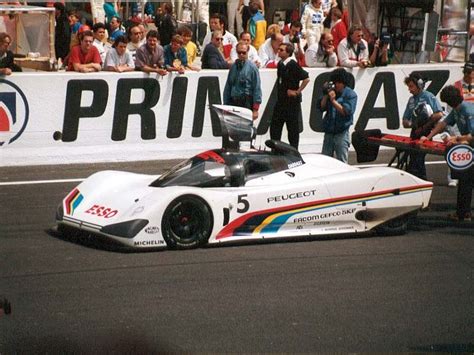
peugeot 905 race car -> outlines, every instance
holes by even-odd
[[[156,176],[116,171],[103,171],[92,175],[71,191],[60,204],[56,217],[59,231],[66,234],[72,232],[87,234],[89,238],[106,239],[131,248],[145,248],[156,247],[180,249],[195,248],[206,244],[308,236],[329,236],[337,234],[361,233],[373,230],[386,234],[403,233],[409,216],[428,206],[432,190],[432,184],[400,170],[386,167],[358,168],[320,154],[302,154],[287,144],[277,141],[267,141],[267,150],[243,149],[235,146],[235,140],[250,140],[255,134],[252,125],[246,123],[242,116],[252,115],[243,109],[220,105],[215,107],[221,114],[223,123],[233,121],[223,132],[224,148],[204,152],[184,161],[160,176]]]

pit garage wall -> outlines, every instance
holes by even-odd
[[[82,163],[184,158],[204,150],[221,146],[220,129],[217,117],[209,111],[209,103],[220,103],[228,71],[204,70],[200,72],[188,72],[184,75],[170,74],[163,78],[136,72],[121,74],[104,72],[95,74],[55,73],[20,73],[0,78],[0,166]],[[377,128],[387,132],[407,135],[408,131],[401,127],[401,119],[409,94],[403,80],[411,71],[418,71],[431,80],[428,84],[429,91],[438,93],[442,87],[463,77],[460,63],[439,65],[397,65],[351,71],[358,96],[357,110],[352,128],[362,129]],[[322,114],[316,106],[323,82],[327,81],[331,71],[323,69],[308,69],[311,81],[303,93],[300,150],[304,152],[320,152],[323,138],[321,131]],[[258,128],[257,147],[263,146],[269,136],[268,127],[276,97],[276,70],[264,69],[260,71],[262,81],[263,103],[260,109],[260,117],[256,124]],[[286,129],[282,140],[286,140]]]

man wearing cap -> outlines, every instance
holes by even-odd
[[[474,63],[470,62],[466,62],[463,68],[463,78],[455,82],[454,85],[460,92],[463,97],[464,101],[474,103]]]
[[[333,157],[334,153],[337,159],[345,163],[348,163],[348,152],[350,145],[349,127],[353,124],[353,116],[356,110],[357,98],[357,94],[348,86],[349,82],[349,75],[344,68],[339,68],[332,71],[330,79],[334,86],[327,82],[325,93],[319,101],[319,108],[326,113],[323,119],[323,129],[325,133],[322,150],[322,154]]]

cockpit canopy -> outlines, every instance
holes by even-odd
[[[281,152],[269,151],[229,151],[221,149],[216,149],[199,154],[177,165],[154,181],[150,186],[157,187],[180,186],[209,187],[233,187],[244,186],[246,182],[259,177],[265,176],[297,166],[304,164],[303,160],[299,154],[281,154]]]

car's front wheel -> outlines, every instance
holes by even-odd
[[[199,197],[192,195],[183,195],[172,201],[167,208],[164,213],[162,221],[162,229],[163,237],[170,248],[177,249],[189,249],[198,247],[206,243],[211,233],[213,225],[213,220],[211,211],[206,202]]]

